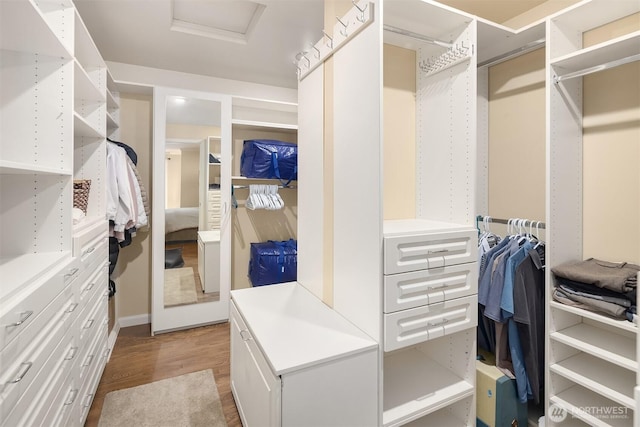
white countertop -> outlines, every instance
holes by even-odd
[[[280,375],[348,355],[375,349],[379,346],[375,341],[353,325],[296,282],[285,283],[231,291],[232,300],[244,318],[256,342],[261,349],[276,375]]]
[[[477,230],[474,226],[423,219],[405,219],[401,220],[385,220],[383,223],[383,233],[384,237],[411,235],[447,231],[460,231]]]

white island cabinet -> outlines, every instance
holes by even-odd
[[[231,387],[244,427],[262,426],[378,426],[378,383],[379,359],[378,344],[314,296],[297,282],[280,284],[232,291],[231,324]]]

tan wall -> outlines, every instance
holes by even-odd
[[[495,66],[489,68],[489,161],[488,174],[489,212],[478,212],[498,218],[523,218],[545,222],[546,144],[545,83],[545,49],[539,49]],[[504,235],[507,229],[496,224],[491,227],[493,231]]]
[[[416,80],[416,55],[415,51],[384,44],[384,46],[383,117],[383,216],[384,220],[415,218],[416,200],[416,161],[415,157],[416,153],[416,113],[415,102]]]
[[[119,258],[115,270],[111,277],[115,281],[117,292],[115,296],[117,313],[117,318],[150,314],[151,276],[151,238],[150,227],[139,231],[129,246],[120,249]],[[136,151],[138,158],[137,168],[150,198],[153,196],[151,175],[152,171],[152,96],[124,94],[120,95],[120,135],[117,139],[130,146]],[[153,212],[150,225],[153,226]]]
[[[199,207],[199,172],[201,163],[200,162],[200,147],[196,149],[182,149],[182,158],[181,177],[180,181],[181,185],[181,207]]]
[[[583,145],[583,199],[584,257],[593,257],[614,261],[625,261],[640,264],[640,167],[640,64],[636,62],[586,76],[583,80]],[[590,46],[640,29],[640,15],[636,14],[617,22],[594,30],[584,35],[584,47]]]

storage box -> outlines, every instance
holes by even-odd
[[[297,244],[296,240],[291,239],[287,241],[271,241],[259,243],[251,243],[249,267],[248,272],[249,278],[253,287],[286,282],[296,281],[297,277]]]
[[[293,180],[297,180],[297,146],[296,144],[274,140],[263,139],[265,140],[245,140],[241,157],[241,175],[249,178],[272,179],[279,179],[284,182],[289,182]]]

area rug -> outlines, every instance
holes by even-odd
[[[209,369],[179,376],[131,388],[114,391],[107,394],[105,398],[98,426],[103,427],[206,427],[227,427],[212,370]]]
[[[171,306],[196,303],[197,302],[197,298],[193,268],[191,267],[184,268],[165,269],[164,303],[165,306]]]

